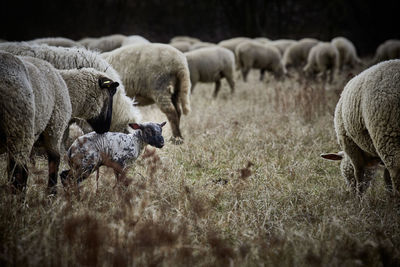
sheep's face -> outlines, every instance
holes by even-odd
[[[144,142],[145,142],[150,145],[158,148],[162,148],[164,145],[164,139],[162,135],[162,127],[167,123],[165,122],[164,122],[160,124],[156,123],[145,123],[141,124],[135,123],[129,124],[129,126],[136,130],[141,130],[141,134]]]
[[[102,134],[110,130],[112,114],[113,97],[119,85],[119,83],[111,80],[105,77],[100,77],[98,80],[98,90],[100,90],[103,98],[98,100],[103,102],[100,103],[102,107],[100,113],[96,116],[92,118],[87,120],[90,125],[96,133]]]

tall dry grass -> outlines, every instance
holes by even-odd
[[[38,160],[31,170],[27,192],[22,199],[8,193],[5,172],[0,182],[0,265],[5,266],[395,266],[400,264],[400,212],[398,200],[390,198],[386,192],[381,178],[375,180],[363,198],[359,199],[352,194],[340,175],[338,164],[319,159],[319,153],[338,150],[333,125],[333,111],[341,90],[347,79],[343,78],[332,85],[306,82],[298,78],[281,82],[258,82],[258,74],[251,73],[248,84],[238,80],[236,93],[232,96],[225,82],[217,99],[212,99],[213,85],[199,85],[192,97],[192,112],[182,119],[181,127],[186,142],[178,147],[169,143],[161,151],[149,147],[133,167],[126,174],[126,183],[116,183],[112,170],[102,169],[97,190],[94,174],[77,190],[64,191],[60,185],[57,197],[46,197],[47,166],[45,160]],[[154,107],[146,107],[141,109],[145,120],[160,122],[165,120],[165,116]],[[165,137],[171,136],[170,128],[166,126]],[[5,159],[1,158],[1,170],[5,170]]]

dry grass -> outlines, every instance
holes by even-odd
[[[97,191],[95,174],[83,183],[79,191],[64,192],[61,186],[57,197],[49,198],[45,195],[47,182],[47,162],[39,159],[31,172],[26,196],[22,201],[7,192],[5,173],[0,182],[0,265],[6,266],[264,266],[400,266],[400,211],[398,201],[387,196],[381,179],[377,179],[362,199],[356,198],[350,191],[340,175],[338,164],[319,159],[320,152],[337,151],[332,114],[345,79],[325,89],[321,85],[295,80],[258,82],[258,73],[251,73],[248,84],[238,80],[236,93],[231,96],[225,81],[217,99],[212,98],[213,85],[199,85],[192,98],[192,113],[182,119],[181,127],[186,141],[183,145],[176,146],[169,143],[161,150],[148,149],[126,176],[130,183],[115,185],[113,171],[102,168]],[[146,107],[142,109],[145,120],[161,122],[166,118],[156,108]],[[172,135],[168,126],[164,132],[167,138]],[[2,157],[0,169],[5,171],[5,161]]]

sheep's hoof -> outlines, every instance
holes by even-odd
[[[184,140],[183,142],[183,138],[179,137],[171,137],[170,140],[174,145],[179,145],[183,144]]]

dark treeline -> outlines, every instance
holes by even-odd
[[[273,39],[313,37],[327,41],[336,36],[345,36],[353,41],[362,55],[371,54],[381,42],[387,39],[400,37],[400,31],[398,26],[400,1],[331,0],[327,1],[303,0],[206,0],[201,1],[181,0],[168,1],[154,0],[135,1],[131,0],[82,0],[48,1],[41,0],[33,1],[7,0],[2,6],[1,38],[8,40],[27,40],[40,37],[61,36],[77,40],[84,37],[97,37],[116,33],[141,35],[153,42],[168,42],[171,37],[178,35],[190,35],[206,41],[217,42],[231,37],[240,36],[256,37],[263,36]]]

